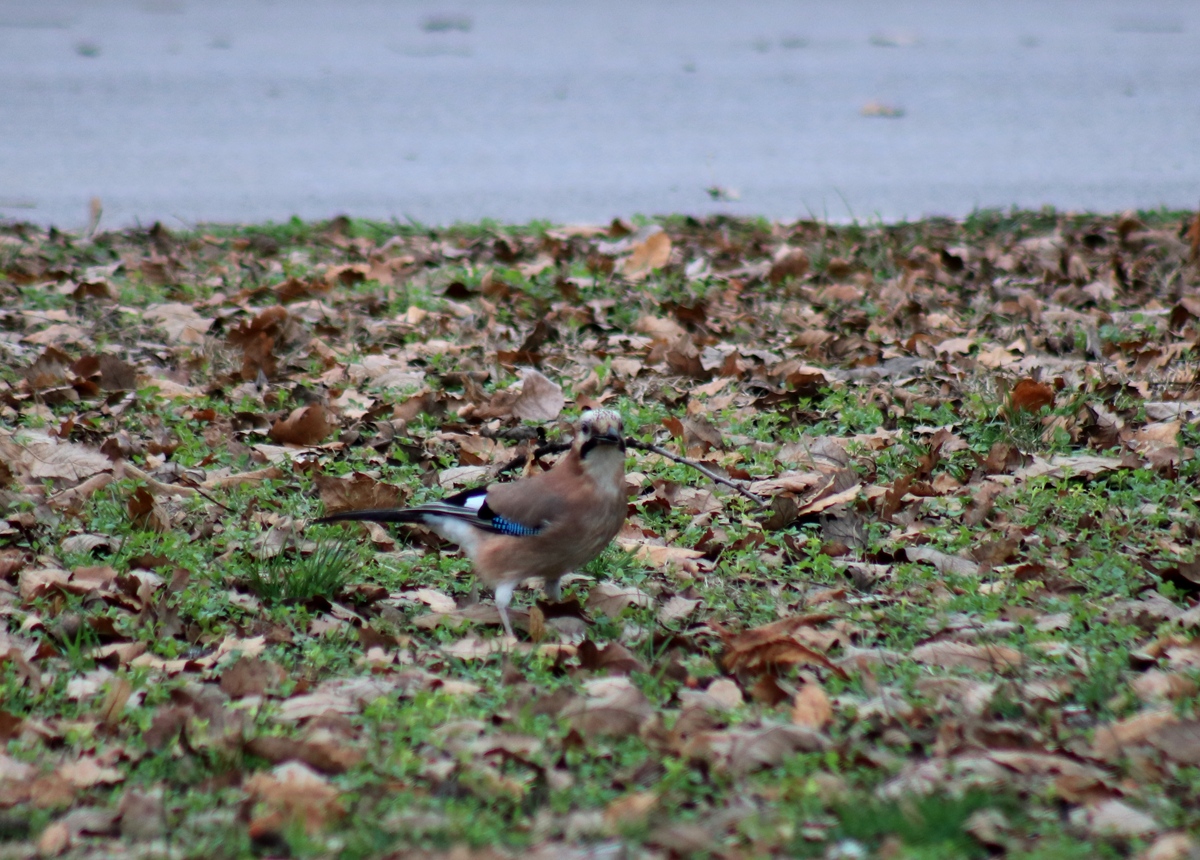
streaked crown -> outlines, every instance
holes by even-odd
[[[611,444],[624,448],[624,440],[623,421],[619,413],[614,410],[586,410],[580,418],[577,439],[584,453],[598,445]]]

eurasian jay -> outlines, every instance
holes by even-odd
[[[626,449],[621,416],[612,410],[590,410],[583,413],[570,450],[550,470],[515,482],[473,488],[435,502],[404,509],[348,511],[324,517],[315,522],[363,521],[422,524],[462,548],[471,561],[480,581],[494,589],[496,604],[507,635],[514,636],[507,610],[516,586],[528,577],[542,577],[548,599],[560,601],[560,577],[597,557],[619,531],[626,517],[627,497],[624,476]]]

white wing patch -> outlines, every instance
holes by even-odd
[[[486,500],[486,492],[482,492],[476,495],[468,497],[464,502],[462,506],[463,508],[477,513],[483,506]]]

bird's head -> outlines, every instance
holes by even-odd
[[[626,448],[623,430],[623,422],[619,413],[613,410],[586,410],[581,417],[575,440],[580,456],[586,460],[596,450],[618,450],[623,455]]]

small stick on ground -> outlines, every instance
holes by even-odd
[[[633,448],[657,454],[681,464],[691,467],[715,482],[729,487],[762,508],[768,507],[768,503],[760,497],[733,480],[717,474],[694,460],[675,454],[659,446],[627,438],[627,445]]]

